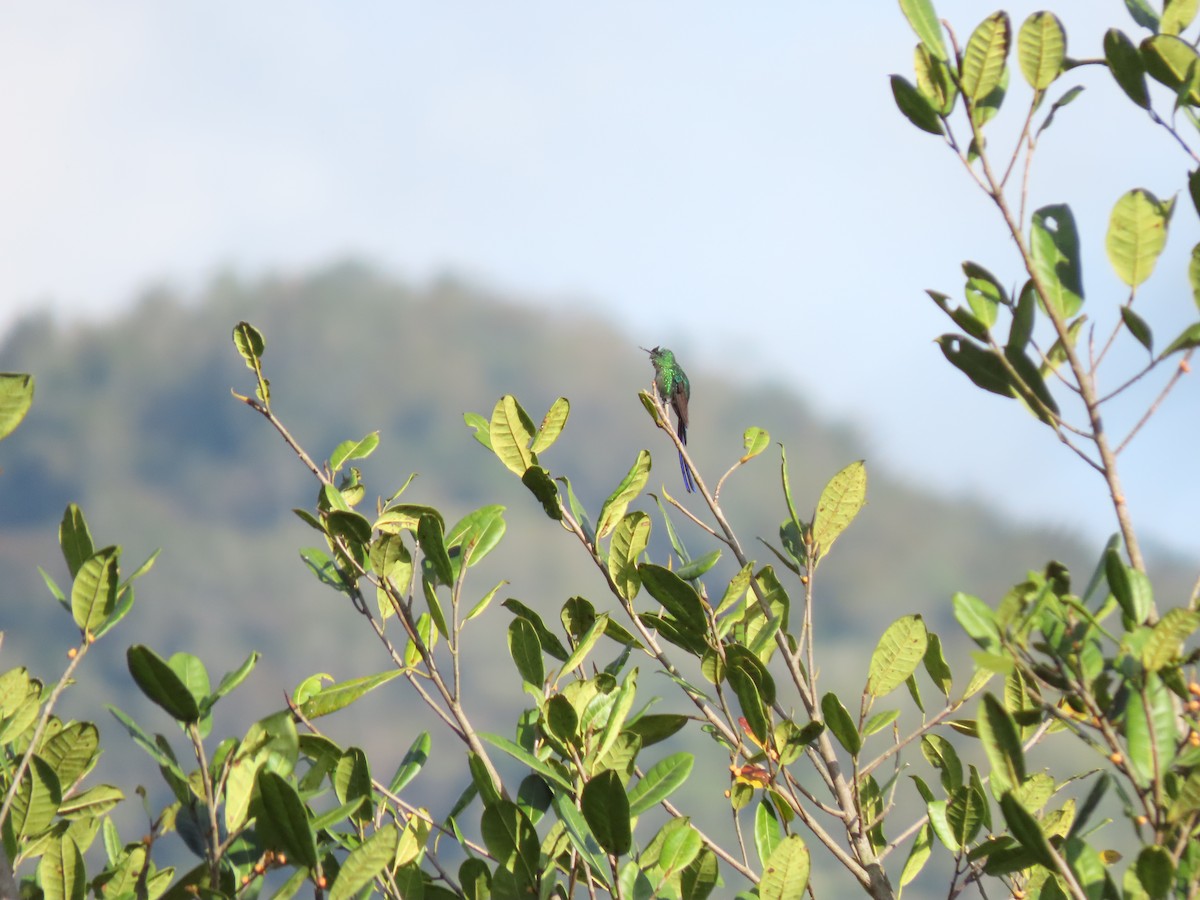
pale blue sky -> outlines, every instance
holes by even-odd
[[[93,317],[123,306],[153,280],[195,287],[219,268],[303,270],[351,253],[416,279],[450,268],[549,303],[582,302],[627,329],[633,343],[671,345],[695,367],[785,380],[827,413],[862,426],[870,463],[949,490],[967,489],[1027,519],[1104,536],[1111,529],[1099,482],[1013,403],[982,396],[946,364],[931,339],[951,328],[922,293],[927,286],[958,295],[962,259],[976,259],[1011,284],[1019,279],[1013,249],[981,195],[939,140],[916,131],[894,110],[886,76],[909,71],[914,38],[893,1],[873,6],[787,3],[536,3],[128,2],[102,4],[43,2],[0,7],[0,112],[6,124],[0,171],[0,326],[34,307]],[[1123,293],[1103,256],[1108,208],[1125,189],[1142,186],[1165,196],[1180,187],[1189,160],[1093,68],[1062,79],[1088,87],[1043,140],[1029,203],[1072,202],[1080,224],[1089,304],[1105,324]],[[1197,375],[1184,384],[1125,461],[1131,508],[1148,533],[1194,554]],[[1159,274],[1141,292],[1138,305],[1163,344],[1196,315],[1182,272],[1198,233],[1196,214],[1183,196]],[[1103,28],[1114,23],[1140,39],[1121,2],[1058,2],[1074,56],[1097,57]],[[996,1],[944,0],[938,6],[964,39]],[[1028,100],[1022,79],[1014,74],[1010,104]],[[1018,24],[1038,4],[1008,4]],[[1015,113],[995,125],[997,147]]]

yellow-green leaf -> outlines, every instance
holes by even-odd
[[[1044,90],[1049,87],[1061,72],[1066,50],[1066,37],[1060,21],[1050,12],[1040,11],[1032,14],[1025,20],[1018,34],[1018,58],[1021,70],[1028,83],[1036,90]]]
[[[964,95],[973,103],[981,102],[1001,83],[1011,40],[1011,24],[1007,13],[998,11],[985,19],[975,30],[968,41],[963,57],[961,83]]]
[[[811,862],[809,852],[800,835],[793,834],[788,836],[777,845],[766,862],[758,888],[758,896],[763,900],[795,900],[803,895],[809,879]]]
[[[629,503],[638,496],[648,480],[651,467],[651,458],[648,451],[641,450],[631,468],[617,488],[604,503],[601,509],[597,531],[597,539],[607,536],[616,526],[624,515]]]
[[[889,626],[881,637],[871,659],[866,689],[874,697],[883,697],[905,682],[921,662],[925,655],[928,643],[928,633],[920,615],[909,615],[898,619]]]
[[[822,492],[812,523],[812,539],[817,547],[816,562],[825,556],[837,538],[850,524],[866,502],[866,474],[864,462],[860,460],[849,465],[831,479]]]
[[[495,405],[489,427],[489,437],[492,449],[503,464],[516,475],[523,475],[526,469],[536,463],[536,457],[529,447],[534,434],[534,428],[528,416],[514,397],[506,394]]]
[[[1106,248],[1109,259],[1119,278],[1129,287],[1136,287],[1150,277],[1165,246],[1172,204],[1159,201],[1152,193],[1143,189],[1134,189],[1123,195],[1116,203],[1111,213],[1106,238]]]

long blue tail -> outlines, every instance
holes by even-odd
[[[679,459],[686,491],[689,493],[695,492],[695,486],[693,478],[681,451],[680,450]]]

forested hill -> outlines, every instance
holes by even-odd
[[[606,606],[601,579],[569,538],[463,425],[464,411],[489,412],[500,395],[512,392],[537,420],[557,395],[571,399],[566,434],[542,460],[555,475],[565,474],[593,516],[644,447],[655,456],[650,488],[680,493],[678,469],[666,438],[656,431],[635,395],[650,382],[650,365],[637,344],[671,343],[671,335],[625,335],[595,318],[554,313],[449,278],[416,287],[357,264],[343,264],[300,278],[218,279],[197,297],[155,291],[125,315],[94,325],[58,324],[46,316],[27,318],[11,330],[0,352],[0,368],[36,375],[35,405],[22,427],[0,446],[0,588],[5,667],[21,660],[40,668],[73,641],[69,620],[43,586],[37,565],[67,583],[56,545],[57,524],[68,502],[82,505],[98,545],[121,542],[127,569],[161,546],[155,570],[138,584],[138,614],[121,626],[91,665],[82,693],[126,690],[123,647],[141,641],[166,654],[183,648],[204,658],[215,678],[256,649],[265,654],[253,684],[272,695],[317,670],[342,678],[387,667],[364,623],[305,570],[296,551],[318,539],[290,510],[312,504],[317,485],[266,422],[232,397],[229,389],[252,393],[252,378],[230,342],[232,326],[244,318],[263,330],[275,410],[314,458],[326,458],[336,443],[379,429],[382,447],[363,467],[370,507],[418,473],[406,496],[442,507],[450,521],[483,504],[505,504],[508,532],[474,583],[476,595],[505,578],[505,590],[553,619],[565,598],[580,594]],[[1100,548],[1083,548],[1066,535],[1015,528],[972,503],[918,492],[889,479],[868,460],[869,504],[821,570],[817,626],[865,659],[887,620],[918,611],[953,644],[958,631],[948,612],[954,590],[975,592],[992,602],[1028,569],[1059,557],[1084,581]],[[818,422],[800,399],[780,385],[732,385],[719,373],[690,366],[694,455],[710,485],[741,454],[744,428],[759,425],[787,447],[793,489],[802,508],[811,508],[823,483],[845,464],[864,455],[865,441],[851,429]],[[774,561],[757,536],[774,542],[786,511],[781,495],[778,452],[774,447],[730,478],[722,492],[731,521],[762,562]],[[681,536],[697,556],[711,549],[700,531],[679,519]],[[479,672],[507,648],[491,638],[479,646]],[[1167,568],[1158,581],[1161,590],[1186,587],[1187,573]],[[497,605],[488,611],[500,635],[509,615]]]

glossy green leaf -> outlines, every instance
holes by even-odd
[[[1041,299],[1045,308],[1064,322],[1077,314],[1083,303],[1083,293],[1079,238],[1072,212],[1067,205],[1050,205],[1037,210],[1032,217],[1030,246],[1039,285],[1045,294]]]
[[[1136,313],[1129,306],[1122,306],[1120,310],[1123,324],[1130,333],[1148,352],[1153,352],[1153,337],[1149,325]]]
[[[761,864],[764,866],[784,836],[782,829],[772,804],[765,798],[760,800],[755,810],[754,825],[754,842]]]
[[[642,582],[648,593],[664,607],[680,624],[693,633],[700,634],[706,630],[707,623],[702,602],[696,590],[676,573],[664,567],[644,562],[638,569]]]
[[[991,784],[993,795],[998,797],[1005,792],[1019,787],[1026,777],[1024,753],[1014,720],[998,699],[988,692],[982,699],[976,723],[980,739],[991,767]]]
[[[440,521],[431,515],[423,515],[419,520],[417,534],[422,552],[432,568],[441,584],[452,585],[455,579],[454,569],[447,550]]]
[[[304,701],[301,705],[301,712],[310,719],[327,715],[347,707],[369,692],[402,674],[401,670],[390,670],[376,674],[359,677],[330,685]]]
[[[259,795],[263,815],[268,826],[268,844],[277,850],[287,853],[291,858],[290,863],[310,869],[316,865],[317,855],[315,840],[305,807],[294,787],[283,777],[264,768],[258,775]]]
[[[570,799],[570,794],[554,793],[552,804],[575,850],[583,860],[588,862],[592,878],[602,886],[607,885],[610,871],[596,839],[591,833],[586,820]]]
[[[597,529],[597,539],[604,538],[614,529],[624,516],[630,502],[637,498],[648,481],[651,468],[651,458],[648,451],[641,450],[631,468],[613,493],[606,499],[601,508]]]
[[[385,827],[377,830],[362,843],[351,851],[339,868],[337,876],[329,892],[329,900],[349,900],[374,881],[392,861],[396,854],[399,832],[396,828]]]
[[[1040,11],[1032,14],[1026,19],[1018,33],[1018,60],[1023,76],[1034,90],[1044,90],[1049,87],[1061,72],[1066,53],[1066,36],[1060,21],[1050,12]]]
[[[94,634],[111,615],[115,606],[119,579],[118,562],[119,550],[114,547],[108,547],[97,552],[81,564],[73,582],[71,592],[71,611],[76,624],[82,632]]]
[[[570,795],[575,791],[575,787],[555,768],[549,765],[519,745],[508,739],[498,735],[481,732],[479,736],[483,740],[489,743],[523,763],[543,777],[554,786]]]
[[[1192,349],[1200,345],[1200,322],[1189,326],[1159,354],[1159,360],[1163,359],[1178,351]]]
[[[342,755],[330,779],[339,802],[343,804],[355,804],[356,813],[351,818],[360,826],[371,820],[372,816],[373,787],[368,761],[364,752],[360,748],[350,747]]]
[[[974,31],[968,41],[963,55],[961,85],[964,96],[973,103],[981,102],[1001,83],[1011,39],[1011,24],[1006,12],[999,11],[986,18]]]
[[[693,560],[677,569],[676,573],[682,580],[689,581],[701,577],[714,567],[720,559],[722,554],[720,549],[716,549],[704,555]]]
[[[508,645],[510,654],[523,681],[527,684],[540,689],[545,679],[545,674],[541,646],[534,628],[526,619],[517,617],[510,622],[508,630]]]
[[[630,804],[617,771],[607,770],[589,780],[581,792],[580,804],[585,820],[599,844],[609,854],[620,856],[629,852],[632,842],[632,833],[630,825]]]
[[[949,697],[952,686],[952,672],[945,658],[939,636],[934,633],[929,633],[927,646],[923,659],[923,663],[927,674],[933,683],[944,696]]]
[[[1015,395],[1007,369],[996,355],[959,335],[944,335],[935,340],[947,360],[966,375],[978,387],[1001,396],[1010,397]]]
[[[186,685],[170,665],[145,645],[132,645],[127,652],[127,662],[130,673],[144,694],[174,718],[182,722],[189,723],[199,721],[200,715],[198,703]]]
[[[1145,623],[1153,607],[1153,594],[1150,582],[1145,574],[1125,564],[1115,549],[1109,549],[1105,555],[1105,570],[1110,589],[1121,607],[1124,614],[1135,624]]]
[[[1190,81],[1194,67],[1200,66],[1200,55],[1188,42],[1174,35],[1158,34],[1145,39],[1140,46],[1142,60],[1147,74],[1176,93],[1186,89],[1186,101],[1192,105],[1200,105],[1200,93]]]
[[[875,697],[885,696],[903,683],[916,669],[924,657],[928,646],[928,634],[920,614],[902,617],[891,624],[881,637],[871,658],[866,689],[868,693]]]
[[[994,652],[1000,648],[1000,634],[993,611],[981,600],[974,596],[962,593],[955,593],[952,598],[952,604],[955,617],[965,632],[985,651]]]
[[[537,431],[534,437],[531,448],[534,453],[541,453],[552,445],[564,429],[569,416],[570,406],[567,398],[559,397],[552,404]]]
[[[922,44],[933,57],[945,62],[949,57],[941,31],[941,26],[931,0],[900,0],[900,7],[910,25]]]
[[[988,330],[995,324],[1000,306],[1009,306],[1007,294],[1003,287],[991,272],[978,264],[968,261],[961,266],[966,277],[965,295],[974,318],[982,324]]]
[[[1167,612],[1154,626],[1141,651],[1142,666],[1147,670],[1156,672],[1178,661],[1182,653],[1184,641],[1200,627],[1200,613],[1180,607],[1174,607]]]
[[[389,785],[388,790],[393,793],[399,793],[414,778],[429,759],[432,744],[429,732],[421,732],[413,742],[407,751]]]
[[[937,111],[926,97],[911,82],[899,75],[892,75],[890,79],[893,96],[898,109],[918,129],[934,135],[942,135],[944,130]]]
[[[1173,757],[1177,739],[1177,720],[1171,693],[1157,674],[1147,672],[1144,689],[1130,691],[1125,714],[1125,729],[1128,766],[1139,786],[1148,786],[1167,771]]]
[[[809,879],[811,864],[809,852],[799,835],[791,834],[781,841],[764,865],[762,876],[758,886],[758,895],[761,900],[795,900],[803,895]]]
[[[95,552],[93,541],[82,511],[76,504],[72,503],[67,506],[59,527],[59,543],[71,577],[75,578],[83,565]],[[5,376],[0,375],[1,385]]]
[[[375,431],[358,440],[350,440],[344,441],[338,445],[330,456],[329,465],[330,470],[335,473],[341,470],[346,462],[353,460],[366,458],[372,454],[379,445],[379,432]]]
[[[1125,93],[1135,104],[1144,109],[1150,109],[1150,101],[1145,78],[1145,67],[1138,49],[1124,33],[1114,27],[1106,32],[1103,42],[1105,59],[1114,78]]]
[[[624,515],[613,532],[607,562],[608,571],[621,597],[626,600],[632,600],[640,590],[641,580],[637,565],[638,559],[645,550],[651,533],[651,519],[642,511],[634,511]]]
[[[999,799],[1000,807],[1006,823],[1013,836],[1022,847],[1030,853],[1036,862],[1055,871],[1054,857],[1047,839],[1038,822],[1010,792],[1004,792]]]
[[[852,756],[857,756],[861,749],[862,739],[849,713],[838,697],[833,692],[829,692],[822,698],[821,705],[822,713],[827,727],[846,751]]]
[[[563,517],[563,511],[557,487],[549,472],[540,466],[532,465],[521,476],[522,482],[542,505],[544,511],[548,517],[555,521],[561,521]]]
[[[817,548],[817,561],[823,558],[830,550],[834,542],[848,527],[866,502],[867,475],[864,463],[860,460],[852,463],[844,468],[829,481],[821,493],[812,522],[812,539]]]
[[[556,635],[548,629],[538,613],[520,601],[509,597],[501,605],[517,616],[527,619],[533,626],[536,632],[543,651],[558,660],[566,662],[568,656],[568,652]]]
[[[86,873],[84,860],[75,839],[67,832],[59,836],[50,836],[38,867],[38,879],[44,900],[82,900],[86,895]]]
[[[682,871],[680,879],[680,900],[705,900],[717,887],[720,876],[717,856],[710,848],[704,847],[696,858]]]
[[[494,453],[506,467],[520,477],[529,467],[537,462],[535,454],[529,448],[534,435],[534,427],[527,414],[513,396],[505,395],[495,404],[489,426],[489,440]]]
[[[629,791],[628,800],[631,815],[638,816],[664,800],[685,783],[693,768],[694,756],[686,752],[678,752],[662,759],[649,768]]]
[[[1172,895],[1175,879],[1175,862],[1170,852],[1164,846],[1144,846],[1134,864],[1138,881],[1152,900],[1162,900]]]
[[[1106,239],[1106,248],[1109,259],[1119,278],[1129,287],[1136,287],[1150,277],[1157,261],[1165,246],[1172,205],[1158,200],[1152,193],[1143,189],[1134,189],[1121,196],[1111,211]]]
[[[33,376],[28,374],[0,373],[0,440],[4,439],[16,429],[23,420],[31,407],[34,394],[35,381]]]

